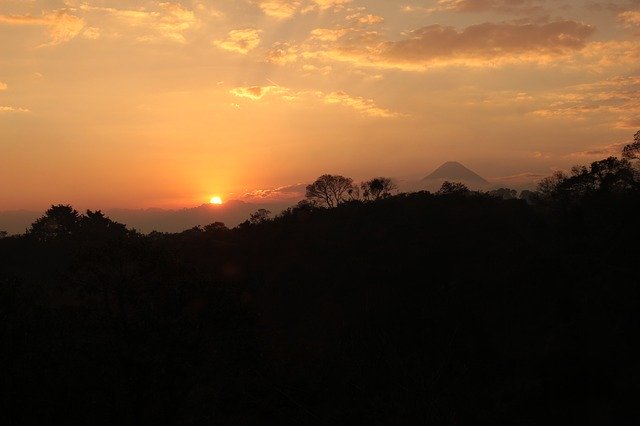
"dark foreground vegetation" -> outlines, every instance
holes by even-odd
[[[611,158],[544,180],[538,192],[525,194],[527,200],[468,191],[461,185],[450,184],[437,194],[419,192],[341,202],[331,209],[303,203],[269,220],[267,212],[256,212],[248,222],[231,230],[218,223],[176,234],[140,234],[93,211],[81,216],[68,206],[53,206],[25,235],[0,238],[0,318],[2,378],[1,424],[159,424],[300,425],[304,424],[563,425],[637,425],[640,421],[640,353],[636,348],[640,330],[640,283],[638,266],[640,178],[630,160]]]

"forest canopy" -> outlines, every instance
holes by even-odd
[[[10,408],[0,413],[1,424],[66,423],[101,424],[433,424],[437,425],[526,424],[564,425],[635,424],[639,422],[640,369],[635,341],[640,333],[640,290],[637,277],[640,195],[637,148],[640,131],[621,157],[611,157],[542,179],[536,191],[473,191],[458,182],[446,182],[438,192],[399,193],[391,178],[379,177],[357,184],[342,175],[323,175],[307,188],[307,199],[278,214],[260,209],[234,229],[216,222],[175,233],[152,232],[145,235],[111,219],[98,210],[79,212],[69,205],[53,205],[22,235],[0,235],[0,304],[3,370],[2,390]]]

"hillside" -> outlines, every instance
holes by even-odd
[[[640,299],[635,263],[639,229],[635,224],[640,191],[623,194],[581,195],[569,204],[560,201],[535,205],[477,194],[434,195],[427,193],[403,194],[373,202],[350,202],[330,210],[300,206],[260,224],[188,230],[180,233],[141,235],[97,218],[71,235],[39,241],[37,235],[0,239],[2,334],[11,344],[3,346],[3,357],[13,365],[4,377],[15,412],[2,414],[23,424],[42,420],[91,423],[256,424],[425,424],[448,425],[507,424],[627,424],[638,416],[637,355],[632,343],[639,332],[637,310]]]

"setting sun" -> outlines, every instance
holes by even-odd
[[[214,204],[218,205],[222,204],[222,200],[219,196],[215,196],[211,198],[210,203],[210,204]]]

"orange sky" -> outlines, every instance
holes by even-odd
[[[611,1],[517,0],[434,0],[430,1],[300,0],[127,1],[117,0],[0,0],[0,210],[42,209],[54,203],[69,203],[79,208],[144,207],[188,207],[206,202],[213,196],[246,199],[261,195],[278,198],[298,195],[302,186],[324,173],[341,174],[361,181],[381,174],[403,180],[422,177],[446,160],[458,160],[488,179],[508,185],[616,154],[640,127],[640,0]]]

